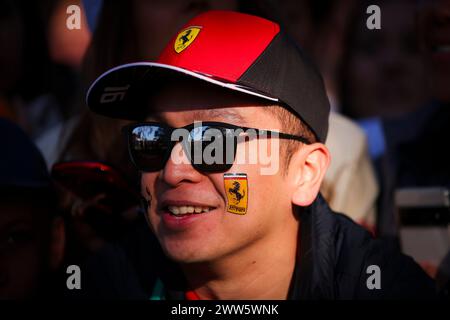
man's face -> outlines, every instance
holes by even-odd
[[[157,172],[143,173],[141,180],[142,193],[148,200],[151,196],[152,201],[147,213],[148,219],[166,254],[176,261],[183,263],[212,261],[229,256],[242,251],[259,241],[276,240],[277,236],[297,222],[292,212],[291,192],[281,169],[273,175],[261,175],[261,164],[235,163],[228,172],[212,173],[205,173],[195,170],[190,163],[176,164],[170,157],[164,168]],[[278,120],[251,99],[244,100],[242,96],[234,95],[225,90],[210,86],[188,83],[164,89],[151,104],[152,114],[148,120],[162,122],[172,127],[177,128],[199,121],[217,121],[242,126],[283,131]],[[248,181],[248,208],[246,215],[237,215],[227,211],[227,191],[224,186],[224,173],[246,173]],[[190,215],[180,218],[170,214],[168,206],[176,207],[180,210],[186,210],[190,207],[208,209],[210,211]],[[257,144],[259,139],[239,143],[236,155],[253,149],[251,144]],[[172,151],[185,157],[182,146],[178,143]]]
[[[424,3],[420,8],[418,22],[421,45],[429,75],[433,92],[433,97],[442,101],[450,102],[450,94],[448,89],[450,86],[450,0],[432,0],[430,1],[424,1]]]

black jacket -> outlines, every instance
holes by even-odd
[[[403,255],[393,246],[380,240],[373,239],[368,232],[343,215],[332,212],[320,195],[311,206],[299,214],[301,221],[300,243],[296,267],[289,294],[289,299],[396,299],[400,298],[429,299],[435,296],[434,283],[411,258]],[[102,298],[149,299],[154,292],[156,282],[164,283],[165,299],[182,299],[185,288],[185,283],[176,265],[165,258],[156,240],[145,225],[141,232],[137,232],[132,239],[119,246],[108,246],[88,263],[83,279],[83,297]],[[366,271],[371,264],[379,267],[381,288],[369,290],[367,280],[373,274]]]
[[[412,259],[400,253],[397,247],[390,242],[372,238],[368,232],[345,216],[332,212],[324,200],[319,196],[312,206],[301,214],[301,233],[300,260],[296,274],[294,278],[291,298],[296,299],[396,299],[401,298],[428,299],[435,296],[434,283]],[[366,282],[373,273],[368,266],[379,266],[381,284],[380,289],[369,289]]]

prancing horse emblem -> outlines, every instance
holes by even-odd
[[[201,29],[200,27],[190,27],[186,29],[185,29],[179,33],[175,41],[174,46],[175,51],[178,53],[182,52],[184,50],[193,43],[195,39],[198,35]]]
[[[235,181],[234,183],[233,181],[233,188],[229,188],[228,191],[230,194],[234,194],[234,195],[236,199],[236,204],[240,204],[239,203],[245,196],[245,189],[241,194],[240,191],[241,186],[239,182]]]

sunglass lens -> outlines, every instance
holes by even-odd
[[[132,129],[129,138],[129,149],[132,160],[139,170],[148,172],[151,171],[158,171],[164,166],[170,146],[170,133],[168,129],[163,127],[151,125],[144,125]]]
[[[196,127],[191,130],[189,138],[189,144],[185,144],[188,148],[187,153],[192,164],[197,170],[205,172],[223,172],[228,170],[232,167],[234,160],[234,156],[236,149],[236,140],[231,134],[230,130],[226,128],[207,126],[203,126],[199,127]]]

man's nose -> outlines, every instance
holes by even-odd
[[[160,178],[167,184],[171,186],[175,186],[183,182],[191,182],[189,183],[198,182],[202,178],[202,174],[195,169],[192,165],[181,143],[177,143],[174,147],[168,160],[166,164],[162,170],[160,174]]]

